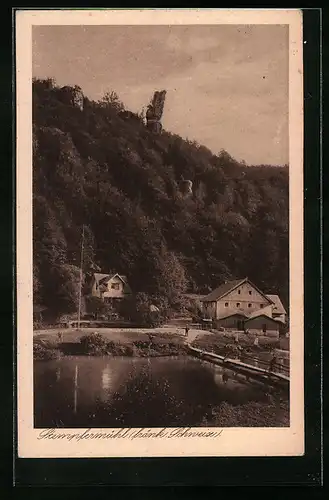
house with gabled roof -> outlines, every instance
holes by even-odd
[[[218,319],[229,311],[241,312],[249,314],[259,309],[264,308],[270,305],[274,305],[274,302],[252,283],[247,277],[243,279],[227,281],[201,299],[205,315],[214,319]]]
[[[131,289],[128,283],[127,277],[123,275],[116,273],[94,273],[92,278],[91,287],[91,295],[95,296],[100,298],[106,302],[111,302],[114,300],[118,300],[123,299],[129,297],[132,293]]]
[[[272,313],[272,317],[281,321],[286,324],[287,313],[278,295],[274,295],[270,294],[271,295],[265,295],[273,302]]]
[[[266,295],[255,285],[247,278],[242,279],[227,281],[201,299],[204,317],[212,319],[217,325],[228,329],[256,331],[263,334],[268,334],[274,331],[277,335],[285,320],[285,311],[281,301],[277,295]]]

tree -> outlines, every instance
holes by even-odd
[[[90,295],[85,297],[86,307],[86,312],[93,315],[96,320],[99,316],[107,313],[109,309],[108,305],[100,298],[95,296]]]
[[[73,265],[64,264],[55,266],[49,270],[47,281],[43,283],[43,301],[48,310],[51,311],[54,317],[58,317],[62,314],[70,314],[68,313],[78,312],[80,284],[80,269]]]
[[[114,110],[118,113],[123,111],[126,109],[125,108],[118,95],[115,91],[109,91],[104,94],[104,95],[100,102],[101,106],[105,107],[106,108],[108,107]]]
[[[109,92],[98,102],[86,98],[83,113],[62,100],[56,82],[33,80],[33,250],[35,299],[56,315],[60,308],[72,310],[75,305],[71,273],[62,270],[65,265],[80,265],[81,227],[85,225],[84,271],[88,272],[97,264],[102,272],[114,271],[127,275],[133,291],[145,293],[150,301],[167,313],[174,308],[179,309],[182,295],[187,291],[205,293],[227,279],[247,276],[266,291],[280,294],[288,308],[289,290],[288,268],[289,264],[289,174],[288,167],[261,165],[246,166],[222,150],[217,156],[203,146],[166,131],[155,138],[134,114],[125,110],[116,92]],[[180,178],[193,180],[194,196],[184,200],[177,192]]]
[[[154,302],[160,302],[143,292],[137,292],[134,296],[127,300],[123,301],[120,311],[123,317],[142,327],[155,327],[160,325],[166,318],[166,313],[164,309],[156,306]]]

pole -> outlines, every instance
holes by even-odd
[[[81,310],[82,290],[83,269],[83,261],[84,241],[84,226],[83,224],[82,233],[81,251],[80,270],[80,274],[79,293],[78,314],[78,329],[80,329]]]

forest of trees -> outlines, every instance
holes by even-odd
[[[248,165],[236,161],[218,145],[218,153],[214,154],[205,147],[166,131],[156,136],[146,129],[142,116],[127,111],[114,91],[97,102],[84,98],[83,110],[64,100],[54,80],[33,80],[33,169],[34,305],[43,308],[51,318],[77,310],[82,224],[85,228],[84,278],[86,282],[95,268],[105,272],[114,271],[126,275],[133,291],[145,294],[155,304],[167,309],[179,307],[183,292],[206,293],[228,279],[247,277],[266,293],[278,293],[287,308],[289,293],[288,166]],[[186,197],[179,190],[180,179],[190,179],[193,183],[193,195]]]

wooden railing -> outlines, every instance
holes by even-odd
[[[251,356],[246,355],[242,355],[243,360],[256,362],[258,366],[265,368],[269,368],[270,364],[270,362],[266,360],[262,360],[258,358]],[[275,372],[277,370],[281,370],[284,374],[289,375],[290,369],[290,367],[282,364],[280,363],[274,363],[273,366],[273,370],[271,371]]]
[[[235,370],[242,371],[242,372],[246,370],[250,373],[259,374],[261,377],[267,374],[270,378],[275,377],[275,379],[279,379],[285,382],[289,382],[289,367],[285,367],[285,369],[288,373],[281,373],[277,370],[283,368],[283,365],[277,364],[277,369],[275,370],[275,365],[273,366],[273,370],[269,371],[269,362],[250,357],[249,355],[249,360],[257,361],[258,364],[263,364],[265,367],[257,366],[253,365],[239,359],[235,359],[216,354],[213,352],[209,352],[193,347],[190,344],[189,347],[197,356],[201,356],[205,359],[210,361],[218,359],[220,362],[225,364],[225,359],[227,364]]]

